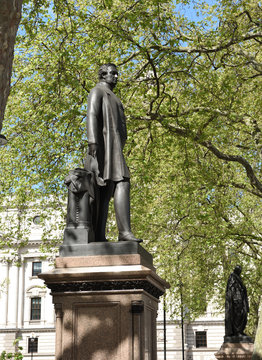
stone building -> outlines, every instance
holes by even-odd
[[[14,351],[15,347],[13,343],[15,339],[19,339],[19,344],[23,349],[24,359],[54,360],[55,344],[55,315],[50,292],[44,285],[43,281],[36,277],[38,273],[50,270],[52,266],[52,259],[42,257],[39,251],[41,240],[41,228],[37,223],[37,217],[35,217],[29,242],[20,252],[14,263],[11,259],[9,251],[1,251],[0,257],[0,351]],[[223,315],[212,314],[212,308],[208,307],[206,315],[191,323],[185,323],[183,329],[184,347],[182,347],[182,337],[181,324],[179,320],[170,320],[167,315],[166,326],[164,325],[163,310],[160,304],[157,321],[158,349],[158,360],[210,360],[215,359],[214,354],[220,347],[223,341],[224,331],[224,324]]]
[[[13,343],[15,339],[19,339],[19,346],[23,347],[24,359],[31,359],[31,350],[35,350],[36,359],[45,360],[54,359],[55,338],[54,319],[55,321],[52,299],[49,290],[44,285],[43,281],[37,278],[37,274],[42,271],[48,271],[50,268],[50,261],[46,259],[42,259],[39,252],[39,247],[41,243],[41,237],[42,233],[41,229],[37,224],[37,217],[35,220],[36,224],[32,224],[32,231],[28,245],[23,248],[14,260],[9,251],[1,251],[0,256],[0,353],[4,350],[10,352],[15,350]]]
[[[166,326],[164,326],[164,320],[163,311],[160,304],[160,308],[158,314],[157,328],[158,336],[158,360],[164,360],[164,348],[166,348],[166,360],[214,360],[216,359],[214,355],[219,349],[223,342],[224,332],[224,319],[223,314],[219,314],[213,313],[213,309],[212,306],[208,306],[205,316],[199,318],[192,322],[188,323],[184,322],[183,331],[182,335],[181,321],[175,320],[166,319]],[[166,334],[164,334],[164,328],[166,328]],[[166,337],[166,346],[164,346],[165,339]],[[182,347],[182,338],[184,344]]]

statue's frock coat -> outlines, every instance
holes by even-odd
[[[88,144],[98,144],[98,151],[97,156],[100,175],[104,180],[120,181],[124,178],[129,178],[130,174],[123,155],[123,150],[127,137],[126,122],[123,105],[117,96],[103,83],[98,83],[90,92],[88,99],[87,128]]]
[[[229,276],[226,293],[225,312],[225,330],[226,336],[237,336],[243,334],[247,323],[247,315],[249,311],[249,307],[247,293],[246,288],[241,279],[237,274],[233,273]]]

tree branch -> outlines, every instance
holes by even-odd
[[[218,158],[230,162],[237,162],[245,168],[247,176],[250,180],[250,184],[255,188],[262,194],[262,183],[258,180],[252,167],[248,161],[241,156],[237,155],[232,155],[226,154],[222,152],[209,141],[199,141],[199,137],[194,135],[190,130],[176,126],[172,124],[167,123],[163,118],[161,119],[157,118],[156,113],[154,119],[159,121],[163,126],[179,136],[188,137],[192,139],[200,145],[205,147],[214,154]]]
[[[262,38],[262,32],[258,33],[251,33],[253,34],[248,33],[238,38],[236,38],[232,37],[227,43],[223,44],[222,44],[208,48],[202,47],[200,46],[199,48],[195,47],[196,48],[188,46],[186,47],[181,46],[172,48],[171,46],[155,45],[151,46],[151,49],[161,52],[163,51],[169,53],[190,53],[188,54],[197,53],[206,54],[210,53],[214,53],[222,50],[227,49],[231,46],[241,42],[253,39]]]
[[[231,182],[231,185],[236,188],[241,189],[252,194],[253,195],[257,196],[261,198],[262,198],[262,194],[261,193],[256,191],[253,189],[248,189],[246,185],[245,184],[241,184],[233,182]]]
[[[203,142],[199,142],[199,144],[205,147],[209,150],[217,157],[220,159],[231,162],[236,162],[242,165],[245,169],[248,177],[252,186],[254,187],[262,193],[262,185],[260,181],[257,178],[252,167],[247,160],[242,157],[243,156],[235,155],[229,155],[222,152],[217,148],[209,141],[201,141]]]

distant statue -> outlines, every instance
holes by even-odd
[[[244,285],[240,276],[242,269],[240,265],[237,265],[234,270],[230,275],[227,284],[226,294],[225,311],[225,333],[226,337],[233,337],[231,336],[240,337],[247,336],[244,332],[247,322],[247,316],[249,311],[249,307],[246,287]]]
[[[110,198],[114,197],[114,206],[119,234],[118,241],[132,241],[141,242],[142,240],[135,237],[131,231],[130,222],[130,174],[123,155],[123,150],[127,137],[126,123],[123,105],[120,100],[113,92],[118,80],[118,72],[115,64],[105,64],[100,67],[99,72],[99,82],[90,92],[88,100],[87,126],[88,146],[88,153],[85,168],[95,174],[97,189],[95,203],[95,209],[92,214],[93,218],[93,226],[95,234],[95,241],[106,241],[105,232]]]

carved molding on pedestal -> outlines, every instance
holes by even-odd
[[[157,299],[165,293],[151,283],[147,281],[143,280],[133,280],[131,281],[110,281],[88,282],[81,282],[59,283],[48,283],[48,287],[51,289],[52,293],[74,292],[91,291],[119,290],[127,290],[142,289]]]

